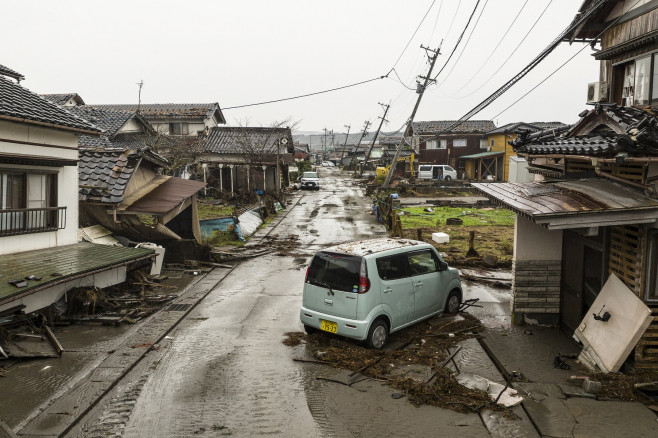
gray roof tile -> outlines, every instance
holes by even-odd
[[[61,129],[82,130],[93,132],[102,132],[99,128],[87,121],[58,106],[8,79],[0,75],[0,118],[4,116],[55,125]]]
[[[281,144],[282,153],[286,151],[293,153],[294,149],[291,132],[289,128],[245,127],[216,127],[211,129],[203,145],[203,151],[221,154],[227,154],[276,153],[276,143],[278,139],[286,139],[286,145]]]
[[[25,77],[21,74],[11,69],[10,68],[0,64],[0,75],[10,77],[18,81],[25,79]]]
[[[496,128],[495,124],[490,120],[469,120],[462,123],[450,131],[444,133],[445,135],[454,134],[484,134]],[[422,121],[412,123],[413,134],[418,135],[435,134],[448,128],[458,121]]]
[[[219,123],[226,123],[225,119],[218,103],[166,103],[164,104],[141,104],[139,107],[139,112],[145,119],[174,119],[197,118],[206,118],[215,115]],[[96,108],[108,110],[136,112],[139,106],[135,104],[99,104],[97,105],[90,105]]]

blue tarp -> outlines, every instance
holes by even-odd
[[[204,240],[209,239],[213,236],[213,231],[227,231],[227,226],[235,224],[234,218],[230,217],[220,218],[200,220],[200,225],[202,237]]]

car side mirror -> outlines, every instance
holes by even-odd
[[[444,261],[439,261],[439,270],[442,271],[448,270],[448,263]]]

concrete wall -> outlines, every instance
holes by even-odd
[[[529,220],[517,215],[515,222],[515,243],[513,259],[513,272],[512,295],[510,305],[514,323],[523,323],[524,317],[541,320],[540,322],[557,324],[559,320],[562,247],[562,231],[556,230],[552,231],[540,226]]]
[[[78,215],[78,166],[53,167],[4,164],[0,158],[0,167],[6,168],[39,171],[56,171],[58,176],[58,206],[66,206],[66,228],[53,232],[46,232],[14,236],[0,237],[0,255],[72,244],[77,243]],[[0,153],[62,158],[74,160],[78,160],[77,136],[69,132],[17,123],[0,121]],[[36,143],[38,144],[25,144],[15,143],[10,140],[22,142]]]

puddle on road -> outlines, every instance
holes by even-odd
[[[315,235],[319,234],[318,233],[318,230],[314,229],[309,230],[309,233]]]
[[[297,228],[301,230],[303,230],[307,229],[307,225],[301,225],[300,224],[296,225]]]
[[[316,208],[311,212],[310,217],[313,218],[317,216],[319,212],[319,208]]]
[[[345,217],[344,220],[348,222],[352,223],[354,222],[354,218],[352,217]]]

